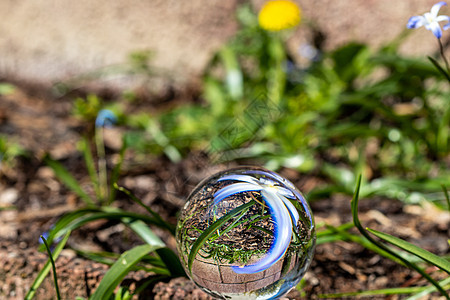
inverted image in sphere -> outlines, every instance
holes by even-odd
[[[189,196],[178,220],[176,237],[179,254],[187,274],[200,288],[211,295],[220,299],[277,299],[297,285],[309,266],[315,245],[315,232],[313,216],[306,200],[290,181],[271,171],[257,167],[241,167],[220,172],[202,181]]]

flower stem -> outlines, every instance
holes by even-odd
[[[444,53],[444,48],[441,40],[439,37],[438,41],[440,50],[440,53],[443,59],[446,66],[447,72],[450,73],[450,68],[449,63]]]
[[[96,127],[95,138],[98,158],[99,178],[100,201],[102,202],[106,200],[108,195],[107,178],[107,172],[106,159],[104,143],[103,138],[103,132],[104,128],[102,127],[98,127],[97,129]]]

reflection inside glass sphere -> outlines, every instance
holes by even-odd
[[[198,286],[211,295],[223,299],[276,299],[285,294],[300,281],[310,263],[315,245],[315,236],[313,216],[305,199],[290,181],[273,172],[257,167],[242,167],[217,173],[200,183],[190,195],[180,215],[177,226],[177,245],[180,256],[187,274]]]

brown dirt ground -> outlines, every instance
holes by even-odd
[[[81,158],[75,145],[81,134],[88,130],[84,124],[70,115],[72,99],[56,99],[46,94],[39,94],[29,90],[19,90],[12,94],[0,97],[0,133],[12,136],[31,152],[28,157],[19,159],[14,168],[3,168],[0,174],[0,207],[13,205],[17,209],[0,211],[0,299],[22,299],[36,275],[47,259],[47,255],[37,250],[39,236],[51,226],[61,215],[78,207],[82,204],[71,192],[57,181],[53,173],[42,161],[43,154],[49,153],[64,164],[83,183],[89,182]],[[287,297],[291,299],[317,299],[319,294],[422,285],[426,283],[417,274],[354,243],[348,242],[338,242],[318,245],[311,267],[305,276],[306,282],[302,297],[299,291],[291,291]],[[130,189],[147,204],[172,223],[176,223],[176,212],[181,208],[188,193],[204,176],[225,166],[198,165],[199,161],[189,156],[178,164],[174,164],[161,157],[136,164],[130,151],[127,155],[120,183]],[[73,299],[77,296],[87,297],[95,289],[108,267],[77,256],[73,248],[95,251],[104,250],[120,253],[141,242],[126,227],[108,222],[94,222],[73,233],[65,250],[56,262],[61,292],[64,299]],[[423,209],[413,205],[405,206],[396,201],[380,198],[363,199],[360,205],[361,219],[364,225],[401,237],[440,255],[449,254],[447,240],[450,235],[450,214],[439,211],[432,206]],[[324,222],[335,225],[351,221],[350,196],[336,195],[329,199],[324,199],[311,204],[317,224]],[[142,299],[211,299],[185,278],[178,278],[168,282],[160,282],[146,292]],[[280,172],[290,179],[306,194],[323,181],[319,178],[302,175],[287,169]],[[108,156],[112,159],[117,151],[117,141],[124,128],[109,130],[107,142]],[[48,276],[37,293],[37,299],[55,299],[52,279]],[[116,206],[132,211],[144,212],[120,194]],[[137,272],[128,276],[126,282],[133,287],[152,274]],[[163,232],[156,231],[170,247],[175,248],[175,240]],[[431,267],[428,272],[438,279],[444,279],[444,275]],[[401,299],[397,296],[380,297],[371,299]],[[143,102],[141,109],[156,109]],[[440,299],[436,293],[427,299]]]

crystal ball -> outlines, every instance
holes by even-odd
[[[304,197],[291,182],[274,172],[258,167],[240,167],[220,172],[204,180],[193,190],[179,216],[176,233],[177,245],[180,258],[187,274],[194,283],[207,293],[219,299],[278,299],[298,284],[310,264],[315,246],[315,227],[312,213]]]

